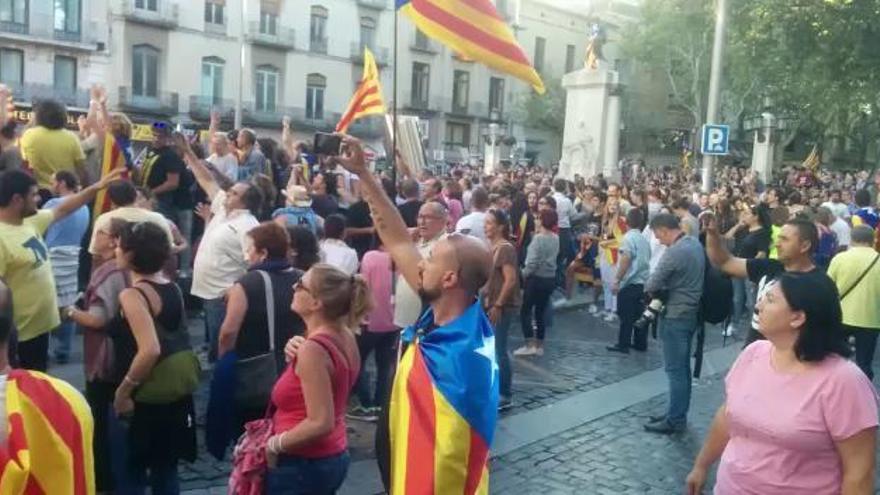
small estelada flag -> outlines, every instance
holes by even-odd
[[[385,113],[385,106],[382,94],[378,71],[374,56],[366,46],[364,52],[364,74],[345,112],[336,127],[336,132],[346,132],[351,123],[362,117],[370,115],[380,115]]]

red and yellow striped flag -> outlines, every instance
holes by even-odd
[[[398,10],[408,16],[424,34],[443,43],[465,58],[478,61],[494,69],[511,75],[531,85],[538,93],[543,94],[545,89],[542,81],[518,43],[510,27],[500,16],[490,0],[396,0]]]
[[[336,132],[345,133],[352,122],[362,117],[370,115],[380,115],[385,113],[385,107],[382,95],[378,69],[373,54],[368,48],[364,46],[364,71],[363,76],[354,95],[336,128]]]
[[[126,168],[130,162],[130,153],[129,149],[130,143],[124,138],[115,137],[111,132],[105,133],[101,171],[101,177],[104,177],[116,169]],[[110,210],[111,207],[110,200],[106,193],[106,188],[103,188],[97,193],[94,205],[93,219]]]
[[[0,495],[52,495],[56,494],[91,495],[95,493],[95,486],[92,441],[93,433],[93,421],[89,407],[81,395],[69,384],[41,373],[22,370],[14,370],[9,373],[6,388],[6,413],[8,436],[8,443],[0,449]]]

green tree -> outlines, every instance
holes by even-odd
[[[532,91],[527,95],[520,97],[514,108],[513,117],[515,121],[525,124],[530,127],[544,129],[557,132],[561,135],[564,129],[566,93],[561,84],[561,80],[542,76],[547,91],[542,95]]]

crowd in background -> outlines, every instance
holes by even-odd
[[[178,492],[177,462],[196,458],[194,391],[202,368],[213,368],[207,447],[220,457],[248,423],[271,411],[272,433],[266,449],[275,462],[265,485],[269,493],[282,493],[303,476],[328,493],[341,486],[348,464],[345,419],[376,421],[388,399],[400,330],[414,324],[423,310],[423,294],[403,279],[377,233],[357,176],[334,157],[312,154],[310,143],[296,142],[286,118],[280,143],[248,129],[221,130],[219,117],[212,116],[207,143],[186,137],[167,122],[152,123],[153,143],[138,155],[131,148],[132,124],[125,115],[107,112],[105,90],[95,86],[89,111],[76,132],[65,129],[66,109],[54,101],[39,102],[28,127],[0,118],[0,273],[15,299],[16,364],[43,372],[70,359],[73,339],[84,339],[85,393],[95,420],[94,455],[98,491],[130,484],[151,485],[155,493]],[[713,265],[731,280],[730,312],[719,331],[747,342],[770,339],[747,348],[727,378],[727,399],[689,483],[702,484],[707,466],[724,454],[718,484],[732,494],[746,487],[773,487],[780,473],[747,473],[738,461],[791,449],[794,460],[814,448],[814,463],[826,462],[814,487],[852,481],[867,468],[852,458],[873,452],[866,439],[849,440],[877,427],[876,401],[869,381],[880,321],[880,267],[876,263],[880,174],[786,167],[766,185],[747,169],[719,167],[713,192],[700,192],[699,176],[674,168],[654,168],[633,159],[620,168],[618,177],[557,177],[554,170],[537,166],[503,165],[488,173],[480,166],[459,165],[417,171],[398,160],[397,173],[376,172],[423,257],[452,232],[477,237],[492,251],[492,270],[479,298],[494,328],[502,411],[514,404],[511,358],[539,358],[552,341],[554,312],[584,301],[590,314],[620,329],[607,351],[621,355],[648,350],[648,329],[637,322],[653,299],[663,302],[658,321],[670,391],[669,409],[644,426],[650,431],[670,434],[685,428],[690,400],[692,337],[699,327],[707,273]],[[831,401],[839,414],[824,412],[829,436],[762,449],[737,440],[756,428],[747,393],[756,387],[767,389],[767,411],[781,414],[771,427],[798,436],[784,421],[792,406],[771,395],[780,392],[811,414]],[[818,363],[829,379],[811,378],[795,393],[775,374],[767,385],[766,359],[773,359],[774,374]],[[100,177],[107,145],[123,155],[126,174]],[[186,314],[199,314],[204,322],[204,339],[190,339]],[[860,376],[833,357],[849,355],[851,335]],[[514,322],[518,322],[524,345],[507,349]],[[101,194],[110,202],[106,212],[89,206]],[[806,395],[818,397],[819,405],[798,402]]]

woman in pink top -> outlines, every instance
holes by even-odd
[[[877,395],[871,383],[856,365],[844,359],[850,353],[841,326],[841,312],[836,288],[828,277],[809,277],[787,272],[777,280],[758,304],[760,331],[768,340],[754,342],[741,353],[725,379],[726,401],[718,411],[704,445],[686,482],[688,495],[700,494],[709,469],[720,457],[714,493],[718,495],[849,495],[874,493],[875,444],[878,421]]]
[[[273,434],[267,442],[267,456],[269,468],[266,480],[266,494],[274,495],[334,494],[344,481],[349,462],[344,414],[350,392],[359,373],[360,361],[354,333],[372,305],[369,290],[364,279],[357,275],[349,275],[330,265],[316,264],[294,285],[292,309],[303,318],[306,328],[305,339],[300,338],[296,352],[288,353],[291,363],[277,381],[271,395]]]
[[[386,399],[390,386],[390,378],[399,332],[393,321],[392,288],[393,269],[390,255],[381,244],[378,249],[367,252],[361,262],[360,271],[366,282],[372,295],[373,307],[368,316],[368,320],[357,339],[359,351],[363,364],[375,350],[376,376],[374,394],[370,392],[372,388],[362,367],[355,389],[360,405],[351,409],[347,416],[352,419],[376,421],[382,405]]]

